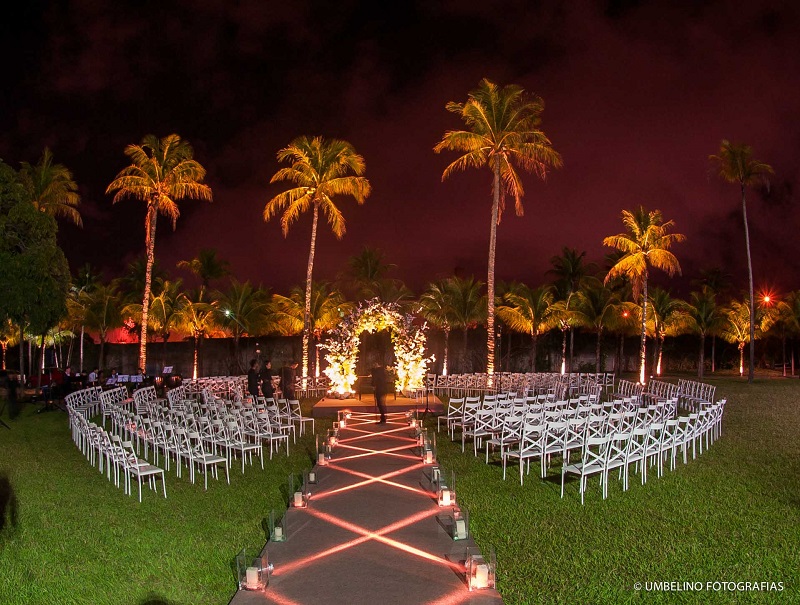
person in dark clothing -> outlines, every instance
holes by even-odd
[[[372,370],[371,374],[375,395],[376,403],[380,413],[380,424],[386,424],[386,407],[385,398],[388,391],[388,380],[385,368],[377,364]]]
[[[261,371],[261,379],[262,383],[261,386],[262,392],[265,398],[269,399],[274,397],[274,390],[272,380],[273,373],[271,369],[271,360],[266,360],[263,368]]]
[[[255,399],[258,397],[259,391],[259,365],[257,359],[252,359],[250,362],[250,368],[247,373],[248,391],[251,396]]]
[[[281,382],[283,393],[283,398],[289,400],[296,399],[295,392],[295,387],[296,369],[298,364],[295,360],[281,369]]]

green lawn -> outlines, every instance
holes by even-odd
[[[556,464],[547,482],[532,474],[521,488],[514,472],[503,482],[500,465],[486,465],[452,444],[440,442],[441,464],[456,471],[459,501],[470,508],[473,533],[481,547],[495,546],[499,564],[499,587],[507,603],[800,603],[800,380],[763,380],[750,386],[735,379],[718,379],[718,396],[728,396],[722,438],[699,458],[658,479],[653,472],[645,487],[633,476],[630,491],[623,493],[619,482],[611,481],[609,500],[602,501],[597,479],[591,479],[585,505],[581,507],[576,482],[569,483],[562,501]],[[279,508],[286,497],[286,476],[310,465],[313,438],[293,448],[291,457],[277,456],[265,468],[232,469],[230,486],[211,479],[208,492],[171,472],[167,477],[168,500],[145,489],[142,503],[125,496],[94,469],[70,441],[64,413],[37,414],[30,404],[8,430],[0,427],[0,473],[8,476],[18,500],[18,523],[0,534],[0,604],[141,603],[154,598],[181,604],[226,603],[236,589],[232,561],[241,547],[260,548],[266,539],[261,524],[271,508]],[[634,591],[635,582],[783,582],[783,593]]]

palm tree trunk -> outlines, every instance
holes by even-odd
[[[19,362],[20,382],[24,387],[25,381],[25,367],[24,344],[24,329],[21,323],[19,327],[20,332],[19,347]]]
[[[312,275],[315,252],[317,227],[318,223],[318,206],[315,202],[314,204],[311,239],[307,268],[304,314],[304,324],[302,340],[302,358],[303,364],[302,368],[303,388],[306,389],[306,380],[308,376],[309,356],[309,345],[311,326],[311,322],[310,318],[311,312]]]
[[[493,200],[491,218],[487,282],[487,373],[488,377],[487,386],[493,387],[494,361],[494,345],[495,281],[495,259],[497,226],[499,214],[500,188],[500,165],[497,159],[494,163]]]
[[[646,322],[647,308],[648,286],[647,272],[645,269],[643,284],[643,298],[642,309],[641,332],[640,359],[640,365],[639,376],[640,382],[643,386],[645,383],[646,369]]]
[[[197,332],[195,332],[194,337],[193,365],[193,378],[195,381],[198,377],[198,370],[199,348],[199,340]]]
[[[146,370],[147,347],[147,334],[149,307],[151,290],[152,270],[154,262],[154,247],[156,231],[157,215],[157,211],[154,200],[148,204],[146,220],[146,262],[145,279],[142,308],[140,340],[139,355],[139,360],[138,365],[142,370]]]
[[[595,373],[598,374],[600,373],[601,349],[602,328],[597,331],[596,354],[596,364]]]
[[[65,367],[67,367],[71,365],[71,360],[74,347],[74,331],[73,334],[71,338],[70,337],[70,342],[67,353]]]
[[[662,368],[663,348],[664,340],[662,336],[657,339],[657,346],[658,352],[656,368],[657,368],[657,376],[660,378],[662,374]]]
[[[81,333],[79,347],[79,356],[80,354],[79,369],[80,373],[83,373],[84,359],[84,344],[85,324],[82,324],[81,329]]]
[[[740,376],[743,376],[744,372],[743,368],[744,364],[744,347],[745,343],[741,343],[738,348],[739,348],[740,354]]]
[[[100,369],[106,369],[105,356],[105,334],[101,332],[100,337],[100,353],[99,357],[100,361]]]
[[[712,339],[711,360],[711,372],[715,374],[715,350],[716,336],[712,334]]]
[[[40,335],[40,348],[39,355],[40,361],[39,365],[40,375],[39,386],[41,390],[42,384],[45,365],[45,334]]]
[[[783,371],[782,373],[783,377],[786,377],[786,334],[784,329],[782,336],[782,347],[783,367]]]
[[[701,333],[700,338],[700,345],[698,367],[698,378],[702,380],[703,376],[704,368],[704,353],[705,333]]]
[[[468,328],[465,327],[463,330],[463,341],[462,354],[461,369],[461,373],[467,373],[467,361],[468,339]]]
[[[568,369],[571,374],[572,372],[573,364],[574,342],[574,328],[570,326],[569,331],[570,336],[569,349],[569,360]]]
[[[562,341],[561,364],[561,368],[560,372],[563,376],[566,370],[566,357],[567,335],[567,331],[562,329]]]
[[[0,346],[2,346],[2,370],[6,370],[6,350],[7,346],[6,342],[1,342]]]
[[[537,342],[538,336],[536,332],[532,330],[531,335],[532,340],[531,355],[531,367],[533,372],[536,372],[537,350]]]
[[[442,374],[446,376],[448,372],[448,348],[449,334],[450,330],[445,328],[444,333],[444,346],[443,365]]]
[[[745,194],[745,187],[743,182],[741,185],[743,216],[745,234],[747,255],[749,284],[749,298],[750,320],[749,330],[750,330],[749,356],[750,360],[749,365],[748,378],[748,382],[752,384],[754,377],[754,340],[755,321],[754,308],[754,291],[753,276],[749,234],[749,230],[747,218]]]

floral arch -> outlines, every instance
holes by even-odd
[[[331,332],[329,341],[318,346],[328,351],[325,358],[329,366],[323,371],[331,381],[330,392],[342,395],[351,394],[357,377],[356,368],[361,334],[365,331],[373,333],[386,329],[390,330],[396,361],[396,378],[395,389],[407,393],[423,387],[427,364],[435,360],[433,356],[426,358],[424,353],[426,324],[420,326],[415,324],[413,316],[401,313],[396,303],[385,303],[376,298],[359,304],[348,316],[344,317],[338,327]]]

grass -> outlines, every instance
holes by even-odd
[[[456,470],[459,501],[470,509],[473,536],[484,549],[493,544],[498,553],[498,584],[506,603],[800,603],[800,380],[762,380],[750,386],[736,379],[718,379],[718,396],[728,396],[722,438],[700,457],[657,479],[654,472],[643,487],[635,475],[627,493],[612,479],[607,500],[602,501],[597,478],[590,479],[585,506],[581,506],[576,481],[568,482],[564,499],[559,498],[560,478],[556,461],[546,482],[531,474],[520,487],[514,467],[505,482],[499,464],[487,464],[442,438],[438,456],[443,466]],[[294,447],[290,458],[278,454],[264,469],[249,466],[244,476],[234,465],[230,485],[210,479],[208,492],[171,472],[167,476],[168,500],[145,489],[142,504],[126,496],[87,462],[69,438],[65,413],[35,414],[31,405],[6,429],[0,428],[0,474],[7,474],[19,502],[17,523],[0,533],[0,604],[75,603],[143,603],[156,598],[175,604],[227,603],[236,588],[231,562],[240,548],[260,548],[266,540],[262,524],[271,508],[280,509],[285,501],[287,474],[310,466],[313,437]],[[657,592],[633,589],[635,582],[697,582],[718,581],[783,582],[783,592]]]

